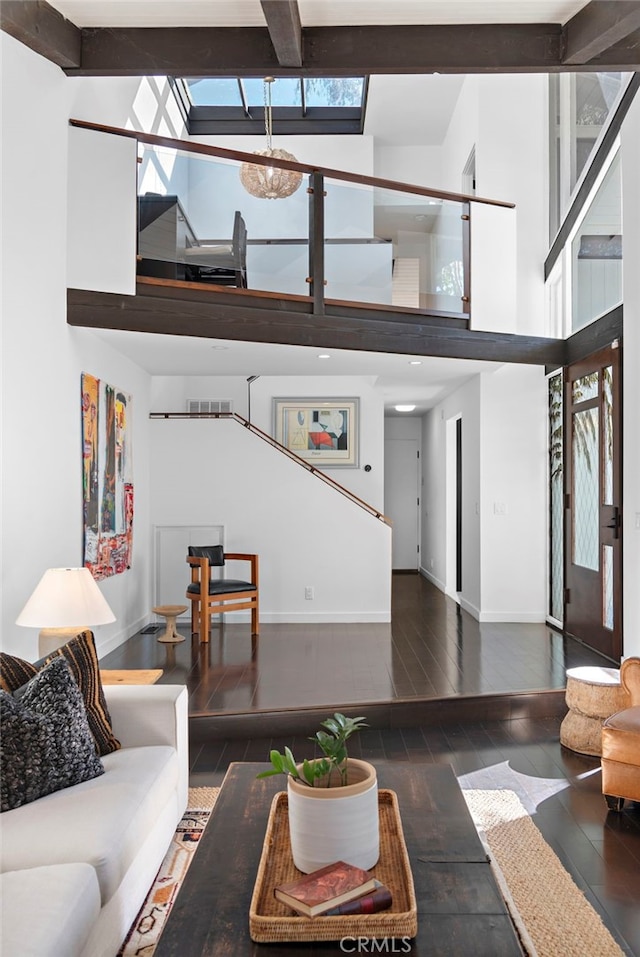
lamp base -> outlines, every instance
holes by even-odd
[[[77,627],[42,628],[39,633],[38,652],[39,658],[44,658],[51,654],[86,629],[82,626]]]

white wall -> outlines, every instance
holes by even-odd
[[[227,420],[157,420],[151,421],[152,525],[224,525],[224,543],[228,551],[257,552],[260,558],[261,622],[385,622],[390,620],[390,591],[391,529],[235,422]],[[239,564],[229,569],[231,577],[242,577],[247,571]],[[314,588],[314,600],[305,600],[305,587]],[[194,463],[194,449],[198,450],[197,467],[185,468],[185,463]],[[185,589],[188,578],[185,562]]]
[[[547,434],[547,384],[543,368],[506,364],[497,372],[481,375],[481,427],[479,444],[481,460],[481,557],[482,577],[480,621],[545,621],[547,552],[546,541]]]
[[[72,127],[68,131],[69,139],[67,188],[68,246],[67,285],[71,288],[135,295],[137,228],[137,144],[133,139]]]
[[[442,188],[442,170],[441,163],[442,151],[439,146],[376,145],[374,149],[374,175],[378,178],[387,179],[434,189]]]
[[[166,77],[100,77],[92,78],[78,77],[67,80],[73,100],[71,116],[76,119],[129,129],[177,138],[185,138],[185,128],[179,108]]]
[[[396,415],[385,415],[384,422],[384,433],[385,439],[414,439],[420,443],[422,430],[422,420],[420,416],[408,414],[405,415],[400,414]]]
[[[251,422],[269,435],[274,435],[273,399],[289,397],[343,398],[356,397],[359,401],[359,464],[357,468],[334,467],[321,469],[337,482],[375,508],[382,509],[384,500],[384,416],[383,397],[375,391],[373,382],[367,377],[319,376],[262,376],[251,385]],[[247,377],[154,377],[152,411],[185,411],[187,398],[233,398],[235,412],[247,418]],[[363,469],[366,464],[371,466],[370,472]],[[195,448],[190,455],[198,454]]]
[[[458,417],[462,418],[463,501],[462,535],[463,539],[462,585],[461,600],[464,607],[478,618],[481,607],[481,576],[480,519],[475,507],[480,501],[480,457],[479,446],[480,424],[480,375],[476,377],[451,394],[424,416],[422,446],[423,474],[421,572],[442,590],[446,592],[448,559],[447,548],[447,512],[456,495],[455,484],[447,481],[447,423]]]
[[[423,502],[422,573],[445,592],[448,584],[447,519],[456,490],[447,473],[447,422],[462,417],[462,606],[480,621],[545,621],[546,583],[546,381],[541,368],[505,365],[497,371],[481,374],[455,392],[424,416],[423,441]]]
[[[16,627],[14,621],[46,568],[82,564],[82,452],[80,406],[80,373],[88,372],[132,394],[135,514],[132,569],[100,583],[100,587],[116,616],[116,623],[95,629],[101,655],[131,635],[149,616],[151,591],[148,442],[149,376],[88,331],[66,326],[68,121],[71,116],[107,123],[133,123],[135,100],[144,80],[67,80],[62,71],[3,32],[1,37],[3,149],[2,160],[2,386],[3,486],[2,509],[2,649],[29,658],[37,658],[37,630]],[[139,102],[137,119],[144,120]]]
[[[640,97],[636,96],[621,132],[622,158],[624,245],[623,293],[624,307],[623,372],[624,408],[623,421],[623,563],[624,567],[623,588],[623,656],[640,655],[640,560],[640,444],[638,437],[640,430],[640,270],[636,267],[640,260],[640,141]]]
[[[329,135],[318,137],[300,136],[273,136],[273,148],[283,149],[293,154],[300,163],[315,166],[367,175],[374,175],[373,168],[374,144],[372,136],[362,135]],[[195,136],[190,138],[194,142],[199,142],[227,149],[243,151],[249,153],[266,148],[266,138],[257,136]]]
[[[476,329],[514,332],[524,335],[544,335],[544,303],[543,264],[547,249],[548,186],[547,157],[548,125],[547,78],[543,75],[471,76],[466,78],[442,148],[443,188],[460,191],[463,168],[474,145],[476,149],[476,191],[479,196],[515,203],[515,211],[472,204],[471,221],[472,245],[472,326]]]

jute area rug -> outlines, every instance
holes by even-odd
[[[209,819],[219,792],[219,788],[190,788],[189,792],[188,807],[177,827],[173,840],[147,897],[117,957],[152,957],[176,896],[197,849],[200,838]]]
[[[485,844],[498,882],[529,957],[624,957],[624,953],[615,941],[597,914],[544,839],[516,794],[510,790],[463,790],[464,795],[479,833]]]

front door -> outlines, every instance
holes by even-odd
[[[621,654],[621,603],[622,589],[620,410],[620,348],[609,347],[567,368],[565,384],[565,519],[565,631],[615,661],[619,661]]]

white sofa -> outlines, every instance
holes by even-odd
[[[104,775],[54,793],[0,815],[0,875],[2,904],[0,950],[4,957],[114,957],[148,892],[188,801],[188,721],[186,688],[172,685],[128,686],[104,687],[116,737],[121,741],[122,749],[102,757]]]

